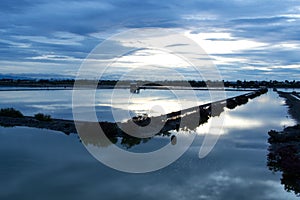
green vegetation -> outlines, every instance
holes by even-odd
[[[2,108],[4,109],[0,109],[0,116],[10,117],[17,118],[23,118],[24,116],[21,112],[13,108]]]
[[[35,119],[36,119],[40,121],[52,121],[52,119],[50,115],[46,115],[41,113],[36,114],[34,115]]]

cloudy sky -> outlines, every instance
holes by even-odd
[[[226,0],[219,1],[207,0],[189,0],[185,1],[173,0],[158,1],[152,0],[92,0],[88,1],[70,0],[18,0],[14,1],[8,0],[0,0],[0,74],[40,74],[55,78],[59,75],[66,76],[74,76],[86,56],[101,42],[117,33],[127,30],[139,28],[158,28],[178,30],[199,44],[208,54],[220,71],[222,76],[226,80],[246,79],[259,80],[283,80],[287,79],[294,80],[300,80],[300,1],[294,0],[283,1],[279,0],[266,1],[256,0]]]

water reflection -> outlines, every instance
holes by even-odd
[[[171,137],[170,131],[183,131],[187,132],[192,131],[194,132],[201,125],[207,122],[210,118],[219,116],[225,109],[232,109],[236,107],[247,103],[248,99],[252,99],[261,95],[262,94],[267,92],[267,89],[258,91],[228,99],[190,108],[175,112],[168,113],[168,114],[155,117],[135,117],[131,120],[127,120],[126,122],[117,122],[116,124],[100,122],[101,129],[98,127],[99,125],[94,123],[86,123],[76,122],[76,126],[83,141],[86,146],[91,145],[102,147],[106,147],[111,143],[116,145],[120,137],[121,139],[120,145],[128,149],[134,146],[142,143],[146,143],[155,137],[162,136],[166,137]],[[213,133],[217,133],[215,137],[219,136],[219,133],[222,127],[215,127],[209,130]],[[173,137],[170,141],[173,146],[177,143],[177,138]],[[222,125],[223,120],[219,123],[215,123],[215,125]],[[147,120],[147,127],[142,123]],[[213,146],[214,144],[209,143],[208,145]],[[101,130],[105,133],[101,134]],[[109,137],[108,141],[105,137]],[[142,120],[141,123],[138,119]]]
[[[0,158],[1,162],[0,167],[1,180],[0,199],[7,199],[68,199],[80,200],[85,199],[98,199],[102,197],[109,199],[136,198],[150,200],[161,198],[168,200],[175,199],[188,199],[219,200],[224,199],[237,200],[241,199],[248,200],[266,200],[299,199],[292,193],[285,192],[283,187],[280,183],[281,174],[272,174],[266,166],[267,142],[268,137],[266,133],[271,129],[282,130],[284,125],[289,126],[295,123],[291,118],[286,118],[287,112],[281,98],[276,93],[270,92],[267,94],[259,97],[242,106],[221,114],[226,114],[224,127],[225,133],[221,137],[213,151],[204,159],[198,159],[197,154],[202,143],[203,137],[200,133],[193,144],[183,156],[171,165],[161,170],[145,174],[130,174],[118,172],[103,165],[94,159],[78,141],[77,135],[66,136],[57,132],[41,129],[20,127],[10,128],[0,128]],[[150,146],[154,149],[161,143],[170,143],[170,137],[157,137],[148,141],[131,147],[131,151],[142,151],[138,148]],[[241,122],[250,120],[264,122],[260,124],[254,123],[255,129]],[[210,124],[206,123],[198,127],[199,133]],[[228,119],[238,119],[234,122]],[[169,131],[173,134],[177,131]]]
[[[287,191],[293,191],[296,195],[300,195],[300,150],[299,146],[300,138],[299,140],[300,125],[288,127],[281,132],[272,131],[274,130],[269,131],[270,138],[268,140],[270,144],[269,149],[268,147],[269,152],[268,157],[268,168],[274,172],[278,172],[278,171],[282,172],[281,182],[284,186]]]
[[[112,144],[116,144],[127,149],[129,149],[137,145],[148,143],[151,140],[156,137],[170,137],[172,132],[177,131],[189,133],[190,131],[198,133],[199,126],[207,122],[210,118],[219,116],[224,110],[233,109],[248,102],[248,99],[252,99],[266,92],[268,92],[265,89],[228,99],[189,108],[159,116],[149,117],[134,117],[130,120],[123,122],[112,123],[110,122],[76,122],[77,127],[75,128],[74,122],[70,120],[53,119],[49,122],[39,122],[31,117],[27,117],[20,119],[0,119],[1,125],[7,127],[20,126],[24,126],[49,129],[54,130],[61,131],[68,135],[72,132],[75,133],[77,129],[83,142],[86,146],[91,145],[99,147],[107,147]],[[212,127],[207,130],[214,137],[218,137],[222,131],[222,127]],[[169,141],[173,145],[177,144],[177,137],[173,134]],[[241,125],[253,125],[247,121],[243,120],[237,123]],[[96,131],[99,124],[105,135],[98,134],[100,133]],[[238,119],[229,118],[229,122],[236,123]],[[223,125],[222,117],[220,123],[214,123],[218,125]],[[221,118],[217,118],[213,121],[217,121]],[[146,120],[146,126],[142,123]],[[207,144],[212,146],[215,144]]]
[[[277,132],[279,131],[272,130],[268,132],[269,136],[270,136],[268,140],[269,144],[268,150],[269,152],[267,156],[268,160],[267,165],[271,171],[276,172],[282,172],[281,183],[288,192],[293,192],[300,197],[300,144],[300,125],[299,125],[284,127],[283,131]],[[293,97],[290,93],[278,92],[281,97],[284,98],[287,105],[289,114],[299,123],[300,121],[300,117],[298,111],[300,103],[298,99]]]
[[[187,98],[185,105],[178,105],[178,102],[174,101],[174,95],[169,91],[152,90],[142,91],[138,95],[134,95],[134,101],[127,102],[123,97],[129,94],[129,90],[123,89],[103,89],[96,91],[95,105],[98,121],[106,121],[113,122],[114,118],[111,112],[113,107],[115,111],[120,113],[124,110],[131,110],[134,112],[150,111],[150,114],[154,116],[158,116],[166,113],[175,111],[189,107],[189,105],[194,105],[194,102],[190,102]],[[72,90],[50,90],[48,91],[0,91],[0,108],[11,107],[21,111],[25,115],[32,116],[36,113],[42,113],[49,114],[54,118],[73,120],[72,107]],[[198,100],[199,105],[210,102],[211,98],[207,91],[195,91],[199,101]],[[241,91],[237,92],[233,91],[226,91],[227,97],[232,97],[241,94],[248,93]],[[82,102],[81,106],[83,111],[85,110],[86,102]],[[185,91],[177,91],[183,96],[187,94]],[[114,92],[114,104],[112,105],[111,99]],[[155,104],[148,105],[144,102],[155,102]],[[125,104],[129,104],[129,108],[124,108]],[[125,116],[122,120],[128,120]]]

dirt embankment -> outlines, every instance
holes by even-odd
[[[281,97],[285,98],[288,109],[289,115],[297,121],[298,125],[293,126],[284,128],[282,131],[278,131],[272,130],[268,132],[269,136],[268,142],[270,143],[269,149],[268,160],[268,165],[269,169],[275,172],[280,171],[282,172],[281,182],[284,186],[287,191],[293,191],[295,194],[300,195],[300,123],[300,103],[299,94],[295,93],[278,92]]]
[[[294,93],[282,92],[278,91],[279,96],[285,98],[286,105],[289,107],[288,111],[292,118],[294,118],[300,125],[300,97],[299,99],[300,94],[298,93]]]

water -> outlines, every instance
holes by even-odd
[[[286,92],[293,92],[294,91],[299,93],[300,91],[300,89],[298,88],[290,89],[292,88],[279,88],[276,90]]]
[[[179,110],[197,105],[200,105],[211,101],[211,97],[208,91],[195,91],[195,98],[197,98],[198,102],[192,101],[193,99],[189,97],[192,93],[192,91],[183,91],[177,90],[175,94],[170,91],[164,90],[163,92],[159,90],[141,90],[141,94],[130,94],[129,89],[103,89],[96,92],[95,108],[98,115],[98,121],[114,121],[114,118],[112,114],[112,109],[117,113],[119,113],[120,118],[116,121],[122,121],[128,119],[127,115],[123,114],[123,112],[127,112],[128,109],[132,111],[130,116],[140,113],[147,112],[154,116]],[[41,91],[0,91],[0,108],[11,107],[18,109],[25,115],[33,116],[35,114],[39,112],[49,114],[54,118],[65,119],[73,119],[72,108],[72,90],[43,90]],[[248,92],[235,92],[229,91],[225,93],[221,92],[214,92],[213,95],[214,100],[220,100],[227,96],[231,97]],[[80,106],[84,109],[85,106],[89,106],[83,101]],[[188,98],[182,98],[183,96]],[[129,98],[124,98],[125,96]]]
[[[296,199],[295,194],[284,191],[284,186],[280,184],[280,173],[273,174],[266,166],[267,160],[268,137],[267,132],[271,129],[281,130],[286,126],[292,125],[296,122],[288,117],[287,110],[283,100],[270,90],[269,93],[249,101],[246,105],[240,106],[221,115],[226,115],[223,133],[213,151],[203,159],[198,159],[198,153],[204,137],[202,131],[209,123],[201,126],[196,130],[197,136],[192,145],[184,155],[169,166],[154,172],[143,174],[130,174],[117,171],[107,167],[94,159],[80,142],[76,135],[65,135],[61,133],[52,131],[22,127],[6,128],[0,127],[0,140],[1,178],[0,199],[7,199],[143,199],[207,199],[211,200],[236,199],[250,200],[255,199]],[[50,95],[55,102],[66,101],[60,94],[48,92],[52,94],[44,92],[36,98],[29,95],[26,102],[45,103],[49,102]],[[144,147],[155,147],[170,139],[158,137],[144,144],[134,146],[132,151],[139,151]],[[7,98],[0,100],[2,105],[8,102]],[[16,96],[15,106],[22,101]],[[19,107],[26,108],[25,103]],[[27,109],[29,114],[31,108]]]

